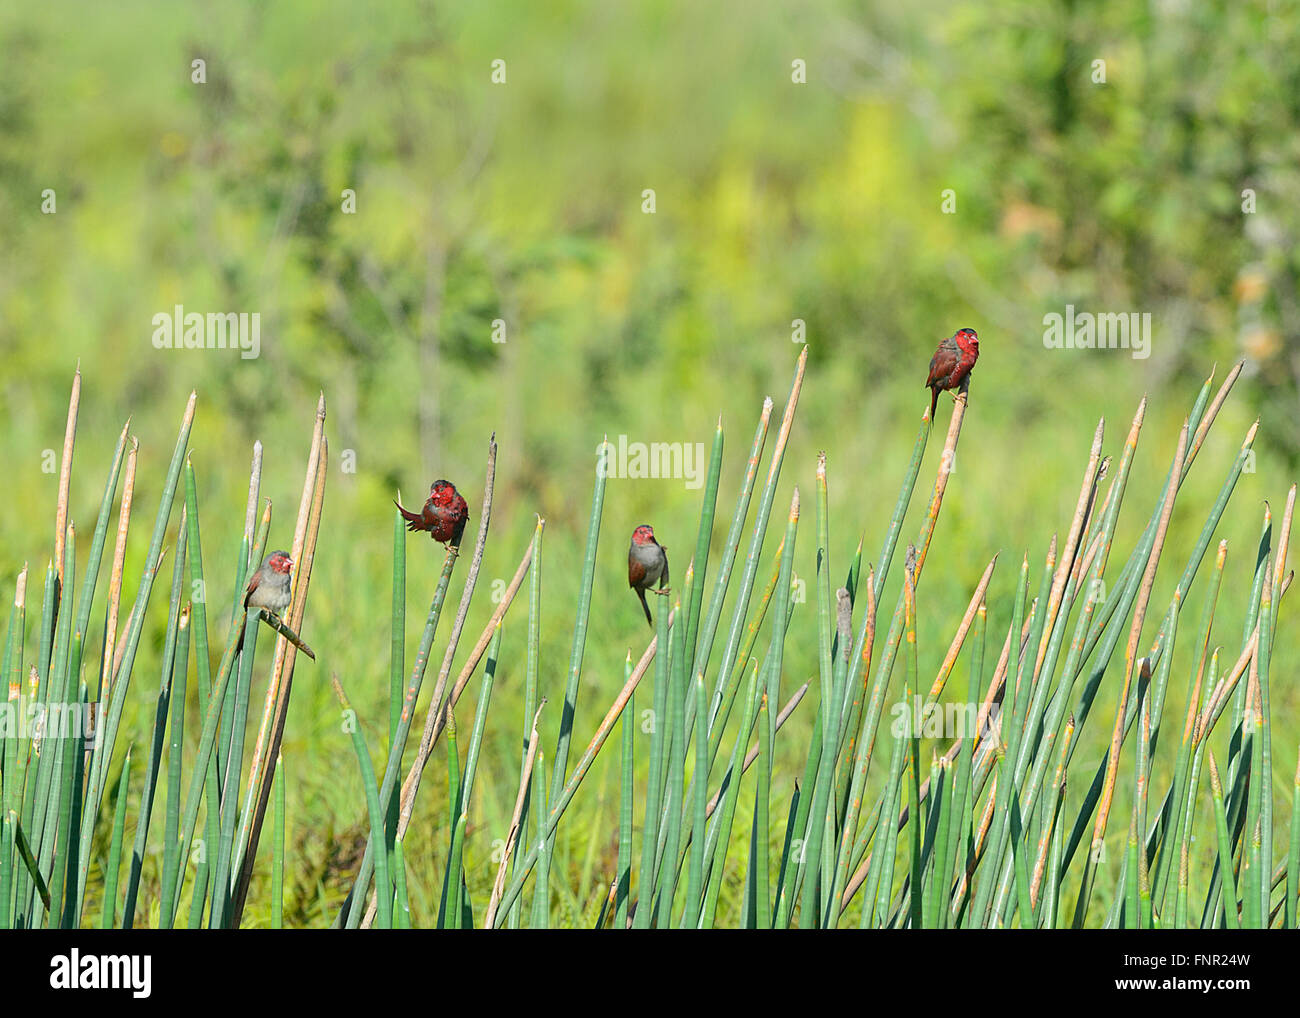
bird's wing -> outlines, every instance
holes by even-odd
[[[960,351],[956,344],[950,337],[941,342],[930,362],[929,374],[925,386],[932,386],[937,382],[941,382],[950,375],[960,356]]]
[[[255,589],[259,586],[261,578],[261,571],[257,570],[249,580],[246,587],[244,602],[245,609],[248,605],[248,601]]]
[[[629,549],[628,570],[629,587],[639,589],[645,585],[646,571],[644,564],[639,560],[632,549]]]
[[[454,518],[456,521],[453,539],[458,539],[463,533],[468,521],[468,516],[467,505],[463,499],[459,499],[458,504],[453,506]]]

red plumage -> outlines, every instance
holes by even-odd
[[[933,392],[929,419],[933,423],[939,392],[957,389],[967,379],[979,356],[978,337],[974,329],[963,328],[941,342],[930,362],[929,375],[925,384]]]
[[[453,540],[458,541],[468,518],[468,505],[451,482],[439,479],[431,486],[429,497],[419,513],[408,510],[395,501],[409,531],[423,531],[429,533],[432,539],[445,544]]]

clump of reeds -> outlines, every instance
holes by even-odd
[[[1275,837],[1270,677],[1296,493],[1291,486],[1278,528],[1266,507],[1244,619],[1227,620],[1240,639],[1215,640],[1227,542],[1203,565],[1257,433],[1251,426],[1191,549],[1169,547],[1169,524],[1178,496],[1241,369],[1204,383],[1181,431],[1167,476],[1134,547],[1114,545],[1130,479],[1147,403],[1141,402],[1117,458],[1104,455],[1105,421],[1094,431],[1068,530],[1053,537],[1039,565],[1021,555],[1005,638],[989,633],[987,596],[999,556],[991,555],[932,682],[918,674],[918,620],[927,612],[922,583],[969,400],[958,392],[920,531],[904,544],[902,533],[932,430],[924,417],[878,557],[866,564],[860,543],[837,569],[831,565],[827,457],[819,457],[811,498],[778,490],[807,360],[801,355],[760,484],[774,404],[764,402],[722,547],[712,541],[725,442],[721,421],[715,432],[692,559],[641,656],[627,655],[623,686],[576,760],[573,746],[607,476],[597,469],[564,690],[540,686],[542,520],[462,667],[452,673],[491,523],[497,445],[490,441],[478,533],[417,742],[410,738],[462,544],[449,545],[413,659],[405,648],[406,536],[395,512],[387,757],[377,770],[340,682],[334,681],[364,782],[368,847],[336,926],[548,927],[557,831],[597,756],[619,727],[618,854],[597,923],[607,927],[821,927],[1296,926],[1300,881],[1300,774],[1287,838]],[[259,625],[236,608],[214,673],[210,653],[194,471],[186,455],[195,397],[185,411],[135,602],[122,628],[117,621],[138,448],[125,427],[117,444],[78,594],[75,528],[66,514],[80,378],[69,411],[53,558],[47,568],[35,648],[24,646],[28,570],[20,571],[2,665],[11,699],[94,708],[93,738],[7,731],[3,743],[0,923],[80,927],[94,846],[107,844],[101,925],[136,923],[153,802],[165,790],[157,926],[172,926],[187,891],[190,925],[238,926],[264,815],[275,796],[271,916],[281,922],[284,805],[279,750],[296,654],[293,638],[278,638],[262,720],[245,747]],[[488,901],[472,901],[466,876],[475,798],[506,617],[528,583],[522,717],[519,766],[510,827]],[[144,747],[115,747],[136,654],[182,473],[185,491],[176,536],[152,742]],[[451,806],[435,836],[446,839],[446,864],[436,915],[412,916],[406,881],[406,838],[424,772],[441,742]],[[297,568],[288,634],[300,628],[323,499],[326,450],[321,399],[292,550]],[[811,688],[818,703],[790,800],[775,799],[776,738]],[[258,512],[260,453],[255,455],[231,608],[265,549],[271,508]],[[81,660],[114,502],[120,504],[100,663]],[[796,613],[795,546],[811,514],[817,566],[815,612]],[[814,627],[817,675],[791,690],[784,654],[792,625]],[[1165,708],[1177,638],[1194,632],[1185,717],[1168,724]],[[1108,735],[1108,753],[1091,773],[1070,768],[1087,722]],[[962,699],[946,692],[955,674],[966,698],[960,731],[929,732],[925,722]],[[636,703],[653,707],[647,762],[635,765]],[[1150,603],[1158,569],[1183,566],[1169,605]],[[190,661],[203,723],[197,738],[183,729]],[[776,505],[789,506],[769,568],[759,573]],[[457,707],[483,664],[469,728],[457,726]],[[878,612],[887,579],[899,567],[903,584],[892,614]],[[557,742],[541,747],[537,728],[544,709],[560,716]],[[1230,709],[1230,742],[1219,760],[1209,750],[1210,736]],[[1198,624],[1182,624],[1181,610],[1204,571]],[[1173,761],[1167,787],[1155,786],[1157,752]],[[127,796],[141,799],[128,857]],[[1131,803],[1126,832],[1114,810],[1119,789]],[[117,784],[115,816],[102,815],[106,787]],[[748,833],[736,826],[740,803],[753,803]],[[744,898],[728,909],[723,887],[739,885]],[[192,768],[183,772],[184,746],[197,742]]]
[[[258,513],[262,450],[255,446],[242,540],[230,587],[207,580],[201,549],[196,474],[187,452],[198,397],[191,393],[169,463],[137,593],[124,623],[120,619],[126,545],[133,516],[136,471],[143,455],[126,422],[107,473],[84,575],[77,583],[77,532],[68,507],[82,378],[74,378],[62,459],[53,556],[47,566],[34,648],[25,645],[28,568],[18,575],[2,666],[8,689],[0,777],[0,928],[78,928],[95,921],[84,916],[91,862],[102,864],[105,879],[98,925],[131,927],[143,919],[170,928],[187,898],[189,926],[238,927],[262,825],[274,788],[279,788],[272,866],[277,889],[283,871],[283,795],[276,762],[319,527],[325,478],[324,398],[318,407],[292,555],[296,564],[292,602],[283,620],[267,618],[278,632],[262,721],[248,746],[251,687],[261,613],[243,611],[243,590],[250,571],[260,565],[272,520],[269,500]],[[173,539],[160,674],[153,683],[135,674],[136,657],[158,577],[164,572],[165,545],[176,502],[180,503]],[[154,697],[152,737],[146,746],[118,747],[118,734],[128,697]],[[202,725],[191,767],[185,772],[185,705],[192,658]],[[211,609],[216,624],[230,607],[230,626],[215,674],[209,644],[209,589],[230,600]],[[156,900],[142,900],[143,874],[151,836],[162,848]],[[105,603],[100,660],[85,660],[96,593]],[[99,574],[115,502],[118,507],[114,552],[106,595]],[[125,830],[129,795],[140,797],[134,834]],[[106,789],[116,786],[114,816],[103,815]],[[152,823],[159,798],[166,803],[160,825]],[[107,857],[94,860],[96,845],[103,846],[107,827]]]
[[[558,827],[593,761],[622,719],[618,860],[597,925],[636,927],[778,927],[1191,926],[1294,926],[1300,865],[1300,811],[1294,804],[1287,858],[1275,860],[1268,666],[1281,596],[1290,584],[1286,561],[1296,489],[1292,486],[1277,536],[1266,511],[1243,638],[1233,647],[1211,646],[1227,542],[1220,543],[1206,587],[1171,784],[1154,790],[1152,780],[1180,615],[1255,439],[1253,425],[1231,465],[1150,643],[1143,639],[1157,568],[1179,552],[1165,542],[1176,497],[1241,369],[1239,364],[1216,390],[1208,378],[1191,409],[1166,479],[1138,543],[1124,554],[1113,543],[1146,408],[1140,404],[1117,461],[1104,455],[1105,421],[1096,427],[1066,537],[1051,539],[1034,589],[1030,557],[1023,556],[1008,631],[995,662],[988,652],[986,595],[998,556],[988,562],[934,680],[926,688],[917,672],[919,590],[967,409],[968,392],[957,395],[921,530],[903,552],[904,585],[887,625],[878,626],[878,604],[895,559],[931,429],[924,418],[879,555],[864,572],[861,545],[847,558],[838,587],[830,563],[826,459],[819,459],[813,501],[817,568],[814,625],[818,636],[817,712],[802,774],[788,803],[772,800],[775,738],[810,686],[783,690],[783,656],[792,605],[794,549],[805,507],[795,488],[768,582],[759,589],[760,560],[805,370],[801,356],[761,489],[757,483],[773,407],[764,404],[726,540],[716,551],[710,546],[724,443],[721,422],[715,435],[693,560],[651,640],[577,762],[568,766],[606,483],[597,471],[570,662],[558,741],[550,757],[537,745],[540,522],[510,586],[453,686],[446,679],[473,583],[468,583],[429,709],[424,741],[397,797],[409,711],[418,696],[458,549],[451,548],[410,678],[400,674],[401,612],[394,613],[393,740],[377,801],[390,819],[371,827],[367,857],[338,922],[351,928],[408,913],[400,856],[413,797],[434,741],[447,734],[452,810],[444,826],[449,845],[438,926],[546,926],[550,919],[550,864]],[[490,900],[475,911],[464,880],[465,833],[503,620],[527,571],[532,570],[519,788],[509,836]],[[1222,783],[1211,755],[1214,812],[1201,818],[1199,851],[1214,853],[1212,877],[1193,913],[1190,860],[1208,738],[1231,703],[1233,731]],[[931,717],[966,651],[966,729],[941,741],[928,762],[921,757],[922,726],[880,725],[888,704],[894,718]],[[1117,786],[1132,788],[1133,809],[1109,901],[1096,900]],[[646,780],[636,782],[632,699],[648,674],[654,718]],[[487,647],[487,664],[463,767],[454,724],[455,705]],[[1109,754],[1092,775],[1070,772],[1081,731],[1110,724]],[[721,886],[729,874],[746,888],[738,914],[718,915]],[[747,853],[733,828],[740,800],[754,804]],[[403,604],[404,546],[396,519],[394,605]],[[1066,788],[1087,788],[1077,814],[1067,809]],[[493,455],[476,558],[487,535]]]

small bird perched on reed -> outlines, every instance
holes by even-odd
[[[282,616],[291,603],[291,570],[294,563],[285,550],[275,550],[268,554],[261,565],[248,580],[245,590],[244,604],[245,616],[251,611],[260,610],[264,621],[274,629],[292,642],[309,657],[315,661],[315,654],[285,622]],[[235,652],[243,651],[245,629],[241,629]]]
[[[446,544],[461,537],[468,515],[467,503],[451,482],[439,478],[431,486],[429,496],[419,514],[408,510],[395,501],[400,513],[407,522],[407,529],[412,532],[421,531],[428,532],[433,540]]]
[[[957,389],[969,375],[979,357],[979,342],[975,330],[963,327],[952,336],[943,340],[931,359],[929,373],[925,386],[932,390],[932,400],[929,420],[933,423],[939,392]]]
[[[291,591],[290,573],[293,563],[286,551],[276,550],[267,555],[261,566],[248,581],[244,601],[245,609],[263,608],[280,617],[290,603]]]
[[[658,594],[668,593],[669,573],[665,548],[656,541],[652,526],[640,525],[633,531],[628,558],[628,586],[636,591],[641,601],[648,622],[653,629],[653,619],[645,595],[647,589]]]

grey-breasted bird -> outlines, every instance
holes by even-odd
[[[246,628],[248,611],[261,609],[262,620],[305,653],[310,659],[315,660],[314,652],[299,636],[286,626],[282,617],[291,602],[291,579],[290,572],[293,562],[286,551],[276,550],[268,555],[261,566],[248,581],[244,600]],[[242,651],[245,629],[241,631],[236,652]]]
[[[668,592],[669,573],[665,547],[656,542],[652,526],[640,525],[633,531],[628,559],[628,572],[629,586],[636,591],[641,601],[648,622],[652,628],[654,624],[645,595],[647,588],[662,595]]]
[[[289,606],[291,595],[291,578],[290,573],[293,563],[286,551],[276,550],[267,555],[261,566],[248,581],[244,603],[245,609],[263,608],[278,616]]]

